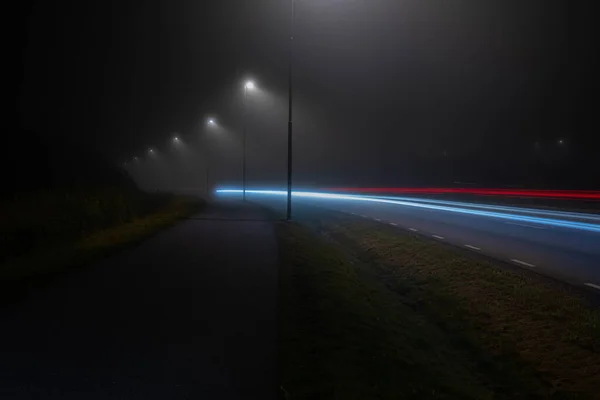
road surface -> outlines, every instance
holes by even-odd
[[[434,240],[445,242],[551,276],[600,294],[600,214],[587,214],[557,213],[553,211],[499,207],[477,209],[473,206],[432,203],[425,199],[418,201],[414,199],[399,201],[380,199],[376,201],[307,195],[298,192],[294,197],[294,205],[312,205],[349,213],[424,235]],[[285,206],[285,196],[280,193],[250,193],[250,199],[283,210]],[[230,197],[236,194],[222,194]]]
[[[256,207],[241,208],[235,205],[210,206],[205,212],[164,231],[141,244],[62,278],[51,287],[36,293],[23,302],[0,310],[0,399],[276,399],[276,349],[277,247],[272,225]]]

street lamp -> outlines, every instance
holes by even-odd
[[[254,81],[248,80],[244,85],[244,115],[243,140],[243,164],[242,168],[243,178],[243,199],[245,202],[246,196],[246,142],[247,120],[248,109],[247,100],[247,94],[248,90],[253,90],[255,87]]]
[[[206,137],[204,138],[205,144],[205,149],[206,147],[205,154],[205,183],[207,196],[208,196],[209,190],[210,162],[209,158],[210,156],[210,152],[208,148],[208,141]],[[210,117],[207,121],[207,125],[210,127],[215,127],[216,123],[214,119]]]
[[[203,135],[203,139],[205,144],[205,183],[206,191],[207,197],[209,193],[210,171],[210,158],[209,143],[207,135]],[[217,126],[216,120],[213,118],[209,118],[205,121],[207,126],[212,128],[216,128]]]
[[[292,93],[293,95],[292,86],[292,76],[293,54],[293,40],[295,16],[295,0],[291,0],[291,13],[290,34],[289,57],[289,64],[288,68],[289,76],[289,88],[288,133],[287,159],[288,163],[287,168],[287,207],[286,218],[289,222],[291,218],[292,198]]]

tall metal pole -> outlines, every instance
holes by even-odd
[[[209,193],[209,162],[207,157],[206,162],[206,169],[205,173],[206,173],[205,179],[206,183],[205,182],[206,188],[206,195],[208,199]],[[208,158],[208,155],[207,156]]]
[[[209,157],[210,159],[210,153],[208,139],[206,134],[204,134],[202,139],[204,143],[205,161],[205,191],[207,199],[208,199],[210,193],[209,188],[209,176],[210,162]]]
[[[293,51],[293,43],[295,12],[295,0],[292,0],[290,35],[289,56],[289,108],[288,131],[288,143],[287,156],[288,160],[287,171],[287,218],[288,222],[291,218],[292,208],[292,96],[293,92],[292,79]]]
[[[244,86],[244,112],[243,143],[243,164],[242,168],[243,178],[243,200],[246,201],[246,141],[247,119],[247,92],[248,88],[246,83]]]

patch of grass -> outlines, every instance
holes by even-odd
[[[534,398],[543,392],[543,384],[534,376],[520,377],[507,368],[513,365],[502,363],[490,353],[480,348],[469,336],[453,331],[421,311],[419,303],[429,300],[415,298],[410,291],[415,282],[398,282],[392,286],[374,273],[372,266],[353,257],[343,248],[298,225],[281,223],[278,227],[280,243],[280,350],[281,385],[287,399],[461,399]]]
[[[350,249],[360,260],[371,265],[377,276],[406,303],[452,334],[459,334],[490,355],[497,362],[512,366],[511,370],[530,382],[538,382],[535,395],[543,397],[570,398],[598,398],[600,391],[600,312],[574,291],[561,284],[540,278],[527,271],[513,271],[501,268],[496,264],[471,258],[449,247],[374,222],[338,217],[322,221],[320,228]]]
[[[168,194],[146,193],[138,190],[107,186],[49,190],[17,194],[10,198],[3,198],[0,204],[0,265],[21,257],[66,243],[82,239],[96,232],[136,220],[161,210],[171,202],[172,196]]]
[[[99,230],[74,240],[64,240],[59,244],[41,249],[29,255],[11,259],[7,262],[0,264],[0,297],[5,301],[9,301],[31,287],[44,284],[52,277],[73,268],[79,267],[95,259],[112,253],[124,247],[138,242],[181,219],[199,211],[204,202],[192,198],[171,196],[157,208],[141,217],[104,229]]]

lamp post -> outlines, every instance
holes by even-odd
[[[208,151],[207,150],[206,155],[205,178],[205,190],[207,198],[208,201],[209,191],[209,163],[208,156],[209,158]]]
[[[208,135],[204,135],[205,149],[205,181],[206,195],[208,198],[210,191],[209,193],[210,173],[210,155],[209,142]],[[206,122],[206,124],[209,128],[218,126],[214,118],[209,118]]]
[[[286,219],[291,221],[292,203],[292,129],[292,96],[293,92],[292,79],[293,51],[293,41],[295,17],[295,0],[291,0],[291,16],[290,33],[289,56],[289,64],[288,68],[289,76],[289,91],[288,130],[287,153],[287,206]]]
[[[242,139],[243,143],[242,147],[243,147],[242,165],[243,183],[243,200],[246,201],[246,144],[247,122],[248,107],[247,102],[247,94],[248,90],[252,90],[254,87],[254,83],[251,81],[247,81],[244,86],[244,123]]]

